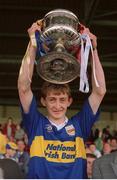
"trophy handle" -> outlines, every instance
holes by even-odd
[[[78,24],[78,32],[82,34],[85,26],[83,24],[79,23]]]

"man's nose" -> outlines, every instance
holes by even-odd
[[[60,101],[58,99],[56,102],[56,108],[59,108],[61,105]]]

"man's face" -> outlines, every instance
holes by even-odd
[[[117,147],[117,143],[116,139],[112,139],[110,143],[112,147]]]
[[[19,141],[17,142],[18,150],[22,152],[23,152],[25,148],[25,145],[23,141]]]
[[[111,152],[111,147],[109,143],[105,143],[103,146],[103,153],[106,154],[107,154]]]
[[[10,149],[6,149],[6,153],[7,157],[12,157],[16,154],[16,150]]]
[[[93,165],[95,158],[88,157],[87,160],[87,171],[88,177],[91,177],[92,175],[92,171]]]
[[[94,153],[96,149],[96,146],[93,144],[92,143],[89,147],[89,149],[92,150],[90,151]]]
[[[47,94],[46,98],[42,100],[42,104],[47,108],[48,114],[48,118],[51,120],[64,120],[64,119],[67,109],[70,105],[72,101],[72,98],[69,98],[67,94],[68,93],[58,92],[53,90],[53,91],[47,93]]]

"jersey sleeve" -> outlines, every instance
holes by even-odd
[[[75,123],[79,123],[79,124],[82,134],[84,140],[87,140],[88,136],[89,137],[91,130],[91,129],[94,124],[98,119],[99,117],[100,112],[99,108],[98,110],[95,115],[92,110],[88,100],[84,103],[83,107],[80,112],[75,115],[74,118],[77,122]]]
[[[28,136],[28,138],[29,140],[33,138],[35,134],[37,127],[41,118],[41,113],[38,111],[37,106],[36,100],[34,96],[33,96],[31,104],[29,110],[28,114],[27,112],[26,114],[23,110],[22,104],[21,106],[22,122],[22,124],[21,122],[23,128],[27,134]]]

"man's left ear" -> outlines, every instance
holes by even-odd
[[[45,100],[42,96],[41,98],[41,103],[45,108],[46,106]]]
[[[72,104],[73,100],[71,96],[69,99],[68,107]]]

